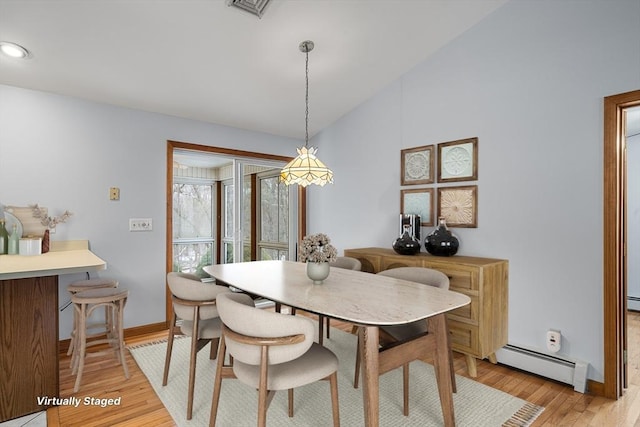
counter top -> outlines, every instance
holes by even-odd
[[[0,255],[0,280],[4,280],[34,277],[50,276],[102,270],[106,269],[106,262],[91,252],[88,248],[88,241],[70,241],[52,245],[52,250],[45,254],[29,256],[19,255]]]

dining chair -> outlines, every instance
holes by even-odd
[[[338,256],[334,262],[330,262],[330,267],[333,267],[345,269],[360,271],[362,267],[361,262],[357,258],[344,256]],[[323,326],[326,326],[326,338],[330,340],[330,318],[325,316],[319,315],[319,342],[322,346],[323,342]]]
[[[222,336],[220,342],[211,408],[210,427],[215,427],[223,379],[234,378],[258,390],[258,427],[266,426],[267,408],[277,390],[288,390],[288,416],[293,418],[294,406],[293,389],[321,380],[329,380],[331,393],[333,426],[340,426],[337,380],[338,359],[330,350],[314,342],[315,326],[310,319],[300,316],[293,316],[257,308],[249,295],[238,293],[226,293],[218,296],[218,310],[222,324]],[[225,365],[225,354],[228,350],[230,363]]]
[[[335,261],[330,262],[330,267],[361,271],[361,261],[354,257],[338,256]],[[322,315],[318,315],[318,341],[320,345],[323,345],[323,340],[324,334],[323,330],[326,325],[326,335],[327,339],[330,339],[330,318],[326,317]],[[291,311],[292,316],[296,314],[296,309],[292,306]],[[276,311],[280,311],[279,305],[276,305]],[[357,329],[354,325],[353,334]]]
[[[376,274],[383,276],[391,277],[418,283],[443,289],[449,289],[449,278],[443,273],[433,269],[422,267],[399,267],[382,271]],[[428,333],[427,321],[422,320],[403,325],[398,325],[382,326],[379,328],[380,336],[380,352],[400,342],[406,342],[418,337],[423,336]],[[409,416],[409,361],[403,365],[403,415]],[[354,388],[358,387],[360,367],[360,340],[358,340],[354,381]],[[456,392],[455,373],[453,369],[453,359],[450,357],[453,391]],[[451,356],[451,345],[449,340],[447,345]]]
[[[207,343],[211,342],[210,359],[214,360],[217,356],[218,345],[221,334],[221,325],[216,304],[217,297],[225,293],[231,292],[227,287],[214,284],[202,282],[198,276],[186,273],[170,272],[167,276],[167,281],[172,297],[172,319],[169,331],[165,361],[162,385],[167,385],[174,339],[175,334],[190,336],[191,340],[189,367],[189,377],[187,403],[187,420],[192,419],[193,402],[197,354]]]

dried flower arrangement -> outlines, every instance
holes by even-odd
[[[325,262],[335,262],[337,255],[337,251],[335,247],[330,244],[330,239],[326,234],[320,233],[309,235],[304,237],[298,251],[298,259],[302,262],[314,262],[318,263]]]
[[[40,219],[42,225],[50,229],[55,229],[57,224],[66,222],[72,214],[72,213],[67,210],[60,216],[53,217],[47,215],[47,211],[36,204],[30,206],[33,210],[33,217]]]

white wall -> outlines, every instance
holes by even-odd
[[[603,381],[602,258],[602,97],[640,88],[640,4],[637,0],[539,1],[514,0],[504,6],[461,37],[314,138],[320,157],[335,171],[335,185],[309,189],[309,232],[326,231],[339,249],[368,246],[389,246],[396,237],[400,198],[400,149],[475,136],[479,137],[478,229],[455,229],[462,242],[460,253],[510,259],[509,342],[543,349],[546,329],[560,329],[564,336],[563,353],[592,363],[588,378]],[[34,202],[50,208],[53,215],[69,208],[75,215],[53,235],[53,240],[90,239],[92,250],[108,262],[107,274],[133,290],[126,312],[126,327],[164,321],[165,180],[166,139],[286,155],[292,155],[297,141],[247,131],[103,105],[55,95],[0,85],[0,203],[26,206]],[[152,217],[155,229],[150,233],[128,233],[129,217]],[[67,337],[71,321],[68,308],[60,318],[61,339]],[[121,187],[121,201],[108,201],[108,187]]]
[[[309,191],[309,232],[327,232],[338,249],[368,246],[390,247],[396,237],[400,200],[400,149],[477,136],[479,140],[479,168],[478,191],[478,229],[453,229],[461,238],[460,254],[502,258],[510,260],[509,342],[545,351],[545,333],[550,328],[562,330],[562,353],[591,363],[589,378],[603,381],[602,215],[603,207],[603,97],[640,88],[640,1],[525,1],[515,0],[505,5],[462,36],[314,138],[313,143],[319,146],[319,157],[335,171],[335,185]]]
[[[165,248],[166,140],[173,140],[282,155],[292,155],[299,141],[275,136],[88,102],[63,96],[0,85],[0,204],[23,206],[36,203],[49,208],[50,214],[59,215],[67,208],[74,214],[67,223],[59,225],[52,240],[89,239],[92,251],[107,262],[109,268],[98,275],[114,277],[131,291],[125,314],[125,328],[165,321]],[[128,232],[128,219],[132,217],[153,218],[153,232]],[[68,337],[71,325],[71,308],[60,313],[60,339]],[[64,285],[83,275],[61,276],[60,304],[68,300]],[[120,201],[109,201],[108,187],[120,187]]]

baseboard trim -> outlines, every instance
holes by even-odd
[[[589,394],[600,397],[605,397],[605,394],[604,383],[603,383],[589,379],[587,381],[587,389]]]
[[[160,332],[167,330],[167,326],[165,322],[160,322],[156,323],[143,325],[125,329],[124,332],[124,336],[125,340],[128,338],[133,338],[144,335],[153,333]],[[59,353],[66,354],[68,350],[70,343],[70,339],[67,339],[59,341]]]

